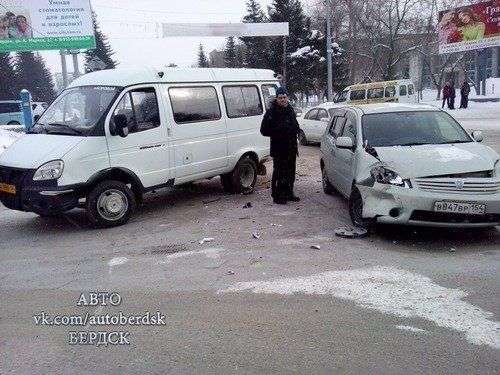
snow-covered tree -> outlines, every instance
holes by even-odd
[[[251,68],[269,68],[268,49],[269,41],[267,37],[241,37],[240,39],[243,43],[245,47],[244,66]],[[247,9],[247,13],[243,18],[243,22],[250,23],[258,23],[267,22],[267,18],[259,3],[255,0],[248,0],[246,4]]]
[[[237,54],[235,42],[234,37],[231,36],[227,38],[227,40],[226,45],[224,51],[224,61],[225,67],[230,68],[235,68],[239,66],[240,65],[237,58]]]
[[[19,94],[16,88],[16,81],[12,59],[9,53],[0,53],[0,100],[10,100],[18,98]]]
[[[85,59],[85,72],[90,72],[95,70],[114,69],[118,64],[112,57],[114,53],[108,41],[107,37],[100,29],[95,12],[92,12],[92,18],[96,43],[96,49],[87,50],[84,55]]]
[[[203,43],[202,45],[200,42],[198,53],[198,67],[209,67],[209,62],[204,51]]]

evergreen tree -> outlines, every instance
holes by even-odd
[[[96,42],[96,48],[85,52],[85,69],[84,67],[86,73],[96,70],[113,69],[118,65],[116,61],[111,57],[115,54],[109,44],[108,39],[106,36],[100,29],[95,12],[92,12],[92,18]]]
[[[11,57],[9,53],[0,53],[0,100],[11,100],[19,98],[19,93],[16,87],[16,82],[13,65]]]
[[[234,68],[238,67],[239,64],[238,64],[236,48],[234,37],[230,36],[232,37],[228,37],[224,51],[224,61],[225,67],[230,68]]]
[[[287,43],[286,52],[287,56],[286,75],[286,85],[288,90],[292,95],[295,93],[305,89],[307,77],[303,74],[304,64],[290,58],[292,54],[296,53],[302,48],[307,46],[307,37],[310,33],[310,22],[309,18],[305,16],[300,0],[274,0],[268,10],[270,22],[289,22],[289,35],[287,38]],[[273,38],[269,48],[269,56],[271,69],[277,72],[283,72],[283,67],[282,38]]]
[[[268,48],[268,39],[265,37],[241,37],[240,39],[243,43],[245,47],[244,66],[250,68],[268,68],[270,67],[268,55],[267,56]],[[259,3],[255,0],[248,0],[246,4],[247,10],[247,15],[244,16],[243,22],[248,23],[258,23],[267,22],[267,19]]]
[[[209,67],[209,62],[204,51],[204,48],[202,44],[200,43],[199,47],[198,56],[198,67],[203,67],[201,68]]]
[[[55,94],[53,80],[50,71],[46,66],[44,61],[41,55],[30,52],[17,52],[15,59],[15,74],[17,82],[17,92],[23,89],[27,89],[31,94],[34,101],[45,101],[50,102],[55,98]]]

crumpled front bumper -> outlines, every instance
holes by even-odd
[[[423,191],[416,187],[410,188],[381,184],[375,182],[373,186],[357,185],[363,199],[363,218],[375,218],[378,223],[391,224],[399,224],[442,227],[490,227],[500,224],[500,193],[486,194],[439,193]],[[470,202],[486,205],[486,215],[445,213],[434,212],[434,205],[436,201]]]

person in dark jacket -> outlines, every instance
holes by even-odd
[[[261,126],[261,134],[270,138],[271,147],[270,154],[273,158],[272,195],[273,199],[276,204],[285,204],[289,201],[301,201],[293,192],[295,179],[296,167],[296,158],[298,154],[298,149],[297,138],[300,128],[294,111],[288,100],[287,92],[285,88],[281,87],[277,89],[276,98],[271,104],[264,116]]]
[[[455,109],[455,105],[456,91],[454,82],[452,81],[450,85],[450,94],[448,100],[448,107],[450,110],[454,110]]]
[[[451,87],[449,81],[448,83],[447,81],[442,90],[442,108],[444,108],[445,104],[449,105],[449,99],[451,92]]]
[[[460,108],[462,108],[466,109],[468,106],[468,98],[470,91],[470,86],[466,79],[465,79],[462,85],[460,90],[461,96]]]

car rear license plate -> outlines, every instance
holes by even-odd
[[[0,191],[12,194],[16,194],[16,186],[14,185],[4,183],[0,183]]]
[[[465,214],[484,215],[486,212],[486,205],[482,204],[462,202],[435,202],[434,207],[434,212],[441,212],[452,213]]]

